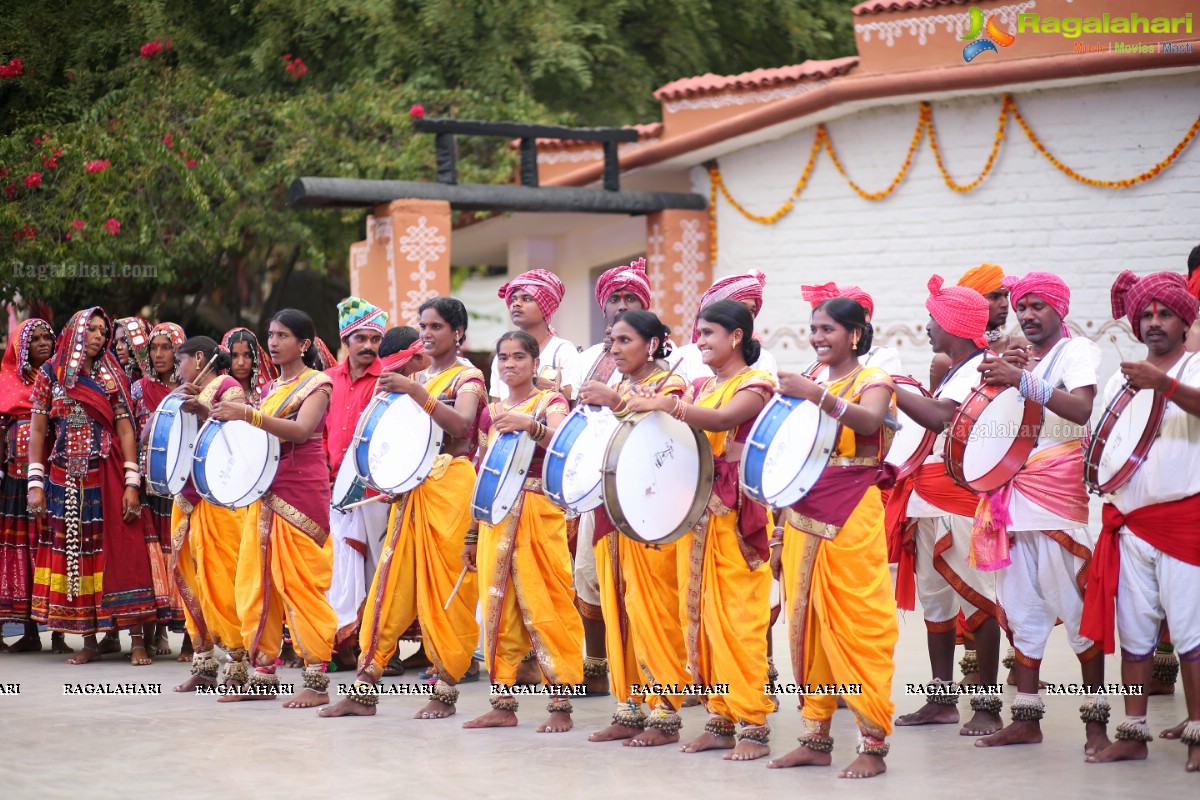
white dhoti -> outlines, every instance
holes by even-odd
[[[1086,526],[1053,533],[1070,538],[1073,552],[1043,531],[1010,531],[1013,541],[1010,552],[1011,564],[998,572],[997,593],[999,601],[1005,611],[1015,647],[1019,655],[1034,661],[1043,659],[1046,643],[1058,619],[1064,624],[1072,650],[1079,656],[1094,646],[1092,640],[1080,636],[1079,631],[1083,608],[1083,586],[1088,560],[1080,554],[1091,551],[1089,532]]]
[[[1153,653],[1160,640],[1164,619],[1169,627],[1171,640],[1177,653],[1190,653],[1200,646],[1200,566],[1194,566],[1164,553],[1130,532],[1122,530],[1119,540],[1121,559],[1116,611],[1116,621],[1122,650],[1133,656],[1147,656]]]
[[[970,518],[958,515],[917,518],[916,586],[927,627],[931,633],[953,632],[960,610],[965,615],[967,630],[975,630],[986,618],[997,616],[996,595],[996,573],[979,571],[968,563],[973,522]]]
[[[390,505],[381,501],[343,511],[331,507],[330,514],[330,529],[333,546],[333,570],[331,584],[326,597],[337,614],[339,642],[356,627],[360,608],[373,578],[385,535]]]
[[[595,528],[595,520],[593,511],[580,514],[574,563],[574,582],[577,599],[581,614],[587,619],[602,620],[600,590],[593,544],[593,539]]]

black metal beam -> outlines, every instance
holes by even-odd
[[[512,138],[525,138],[529,137],[568,140],[611,142],[637,142],[638,132],[631,128],[598,127],[594,128],[575,128],[563,126],[438,118],[425,118],[414,121],[414,130],[423,133],[439,133],[487,136],[502,136]]]
[[[606,213],[632,215],[646,214],[667,209],[702,210],[707,207],[707,197],[692,193],[612,191],[573,187],[539,187],[473,184],[450,185],[438,183],[310,177],[300,177],[289,188],[288,205],[295,208],[368,208],[395,200],[407,198],[448,201],[453,209],[481,211]]]
[[[437,181],[444,184],[457,184],[457,149],[455,140],[453,135],[448,133],[440,133],[435,136],[435,147],[437,167]]]
[[[603,142],[604,165],[603,172],[603,186],[605,190],[615,192],[620,190],[620,171],[618,143],[614,142]]]
[[[539,186],[539,176],[537,162],[537,146],[535,137],[520,138],[520,156],[519,181],[522,186],[535,187]]]

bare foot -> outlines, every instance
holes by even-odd
[[[701,706],[701,700],[694,696],[688,696],[681,702],[681,708],[689,708]]]
[[[542,672],[535,659],[523,660],[517,670],[514,684],[519,685],[539,685],[542,681]],[[607,691],[607,684],[605,684],[604,691]]]
[[[98,652],[102,654],[121,653],[121,646],[118,632],[112,631],[104,635],[98,645]]]
[[[1200,771],[1200,745],[1189,745],[1188,752],[1188,759],[1185,768],[1185,772],[1196,772]]]
[[[503,727],[512,727],[517,725],[517,717],[515,712],[498,710],[494,709],[481,716],[464,723],[463,727],[469,729]]]
[[[895,721],[895,726],[915,726],[935,724],[953,724],[958,723],[960,719],[958,710],[956,706],[942,705],[931,703],[926,703],[918,711],[900,716]]]
[[[193,674],[183,683],[174,687],[173,691],[178,693],[193,692],[199,687],[214,687],[216,683],[215,679]]]
[[[669,735],[663,731],[656,728],[647,728],[636,736],[623,742],[623,746],[632,747],[654,747],[678,742],[680,738],[678,733],[671,734]]]
[[[143,666],[150,665],[154,662],[143,644],[140,638],[134,640],[131,646],[130,661],[132,666]]]
[[[768,745],[746,739],[737,742],[732,752],[725,755],[723,760],[742,761],[752,761],[766,756],[770,754],[770,749]]]
[[[330,718],[348,716],[375,716],[378,708],[374,705],[365,705],[348,698],[343,698],[336,703],[318,711],[320,717]]]
[[[1086,739],[1084,751],[1086,756],[1092,756],[1111,746],[1112,742],[1108,738],[1106,730],[1106,725],[1098,722],[1087,722],[1085,726]]]
[[[159,625],[153,641],[154,645],[154,655],[172,655],[167,626]],[[185,660],[181,656],[181,660],[191,661],[192,654],[189,652]]]
[[[291,643],[284,643],[279,657],[279,661],[284,667],[297,668],[302,668],[305,666],[304,661],[296,652]]]
[[[860,754],[848,767],[839,773],[839,778],[871,778],[886,772],[886,765],[884,760],[881,756],[870,754]]]
[[[456,705],[442,702],[441,700],[431,699],[423,708],[414,715],[413,719],[440,719],[449,717],[456,713]]]
[[[1170,740],[1176,740],[1180,739],[1186,726],[1186,720],[1173,727],[1164,730],[1159,734],[1159,738]]]
[[[310,708],[328,704],[330,700],[328,692],[319,692],[306,688],[297,695],[291,700],[283,704],[283,708]]]
[[[995,733],[1003,727],[1003,721],[999,714],[983,711],[976,711],[973,716],[959,731],[960,735],[977,737],[990,735]]]
[[[42,650],[42,644],[39,636],[35,635],[31,637],[27,634],[15,641],[9,644],[5,650],[10,653],[38,652]]]
[[[773,769],[803,766],[829,766],[831,762],[831,754],[827,752],[820,752],[801,745],[782,757],[768,761],[767,767]]]
[[[558,711],[550,713],[546,722],[536,728],[536,732],[540,733],[544,732],[557,733],[570,731],[573,727],[573,720],[571,714],[567,712]]]
[[[1088,757],[1084,760],[1089,763],[1107,763],[1130,760],[1145,760],[1148,755],[1148,748],[1146,743],[1128,740],[1120,740]]]
[[[1019,744],[1042,743],[1042,734],[1039,722],[1031,720],[1021,720],[1012,722],[993,734],[976,740],[975,745],[979,747],[993,747]]]
[[[101,653],[96,650],[89,649],[85,647],[71,657],[67,659],[65,663],[74,665],[78,665],[101,660]]]
[[[613,724],[598,732],[592,734],[588,737],[588,741],[595,742],[603,742],[632,739],[638,736],[644,732],[642,728],[617,724]]]
[[[53,632],[51,642],[51,652],[55,654],[70,654],[74,652],[74,649],[66,644],[64,634],[60,632]]]
[[[224,703],[230,703],[244,701],[273,701],[279,699],[279,694],[275,691],[268,691],[264,689],[257,689],[246,686],[242,686],[235,690],[231,689],[228,693],[220,695],[217,702]]]
[[[732,749],[735,745],[734,737],[719,737],[706,731],[696,739],[680,748],[681,752],[690,753],[695,753],[715,749]]]

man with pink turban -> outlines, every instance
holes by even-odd
[[[998,597],[1007,615],[1013,642],[1018,693],[1012,705],[1012,722],[1002,730],[977,742],[980,747],[1041,742],[1040,720],[1046,707],[1038,695],[1040,666],[1048,637],[1059,619],[1081,664],[1083,685],[1103,686],[1104,664],[1102,649],[1079,631],[1084,599],[1079,578],[1091,557],[1091,537],[1088,530],[1088,498],[1083,482],[1084,443],[1094,405],[1101,355],[1098,345],[1085,337],[1070,338],[1064,321],[1070,307],[1070,290],[1058,275],[1033,271],[1022,277],[1006,276],[1002,281],[1030,348],[1012,347],[1002,355],[985,357],[978,368],[987,385],[1016,388],[1023,397],[1044,407],[1043,421],[1035,447],[1020,470],[1002,488],[983,497],[976,513],[972,545],[972,561],[983,570],[998,570]],[[1106,730],[1110,707],[1102,695],[1089,698],[1080,709],[1086,735],[1085,754],[1091,755],[1108,745]]]
[[[1200,357],[1186,352],[1183,343],[1187,330],[1198,317],[1198,304],[1180,273],[1160,272],[1140,278],[1124,270],[1111,288],[1113,318],[1127,317],[1135,336],[1149,348],[1145,360],[1123,362],[1106,386],[1104,401],[1109,405],[1128,384],[1142,393],[1150,391],[1167,400],[1162,420],[1149,451],[1129,480],[1105,498],[1102,529],[1089,568],[1082,632],[1096,640],[1108,654],[1115,651],[1114,623],[1120,637],[1122,684],[1147,686],[1155,671],[1154,657],[1164,626],[1169,626],[1172,644],[1179,655],[1188,718],[1179,736],[1188,747],[1187,772],[1200,771],[1200,619],[1195,610],[1200,607],[1200,470],[1184,466],[1196,464],[1200,436]],[[1126,719],[1116,728],[1115,743],[1088,760],[1096,762],[1146,759],[1151,735],[1147,721],[1147,695],[1124,697]]]
[[[920,599],[926,626],[932,678],[925,704],[918,711],[898,717],[896,725],[953,724],[959,722],[957,685],[953,680],[956,625],[961,612],[964,629],[974,635],[981,685],[996,684],[1003,613],[997,604],[995,573],[980,571],[969,563],[974,512],[978,503],[977,495],[951,480],[944,461],[945,433],[958,410],[978,382],[978,367],[986,353],[989,304],[977,290],[959,286],[945,286],[942,277],[935,275],[929,280],[926,307],[931,317],[926,327],[933,352],[945,356],[949,367],[930,399],[914,392],[897,392],[898,407],[916,423],[939,435],[930,454],[914,473],[898,482],[888,500],[885,521],[890,541],[900,541],[896,599],[900,607],[912,611],[914,590]],[[972,696],[973,718],[959,731],[962,736],[985,736],[1002,728],[1001,699],[993,695]]]
[[[619,314],[629,309],[648,310],[651,304],[651,289],[644,258],[639,258],[626,265],[618,266],[605,271],[598,280],[595,289],[595,299],[606,325],[605,340],[584,350],[575,361],[575,369],[564,377],[564,384],[578,388],[590,381],[598,381],[614,388],[620,383],[622,376],[609,352],[611,344],[607,334]],[[608,694],[608,666],[605,640],[606,626],[602,613],[600,587],[593,544],[595,521],[593,511],[579,514],[575,548],[574,574],[577,606],[583,619],[585,646],[584,672],[589,694]]]
[[[755,268],[747,272],[726,277],[717,281],[702,295],[697,312],[697,320],[699,311],[720,300],[733,300],[743,303],[756,319],[763,306],[763,292],[766,282],[766,275]],[[689,384],[699,378],[711,377],[713,373],[703,362],[702,355],[696,344],[698,337],[698,329],[694,321],[690,344],[678,348],[671,358],[672,363],[678,363],[677,371]],[[775,358],[763,347],[758,362],[749,366],[769,372],[773,377],[778,375],[778,365]]]
[[[820,303],[835,297],[844,297],[858,302],[865,310],[867,322],[871,322],[875,309],[872,296],[860,287],[851,285],[839,286],[831,281],[821,285],[802,285],[801,292],[803,299],[809,302],[812,308],[816,308]],[[882,369],[892,375],[905,375],[898,350],[883,344],[877,344],[858,358],[862,367],[874,367]],[[818,375],[823,367],[819,362],[815,362],[805,370],[805,374]]]
[[[519,275],[498,289],[498,296],[503,299],[508,307],[511,323],[517,328],[533,336],[538,341],[540,373],[537,383],[540,388],[560,387],[566,397],[571,398],[571,387],[563,381],[575,368],[574,363],[579,354],[578,347],[557,335],[550,322],[565,295],[565,286],[555,273],[542,269],[533,269]],[[490,377],[489,390],[492,399],[501,399],[508,392],[500,378],[497,360],[493,358]]]

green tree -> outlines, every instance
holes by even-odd
[[[842,0],[649,0],[502,2],[479,0],[224,0],[29,3],[3,0],[0,4],[0,65],[19,57],[21,73],[0,80],[0,251],[6,253],[0,299],[47,300],[62,321],[74,308],[99,301],[116,314],[135,313],[145,306],[194,330],[218,331],[265,305],[268,311],[286,295],[280,288],[298,267],[344,276],[348,245],[362,236],[363,211],[299,212],[286,208],[286,187],[299,175],[428,180],[434,173],[432,138],[413,135],[409,108],[420,103],[430,116],[588,124],[625,124],[657,118],[653,89],[675,78],[710,71],[730,73],[853,52],[849,3]],[[502,140],[461,138],[460,181],[510,181],[515,157]],[[39,274],[37,265],[83,266],[153,265],[153,277],[118,279]],[[321,327],[331,333],[332,307]]]

